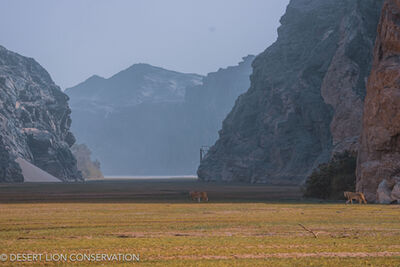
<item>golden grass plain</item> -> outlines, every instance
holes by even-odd
[[[281,198],[272,197],[267,191],[278,192],[278,187],[217,184],[204,184],[191,181],[163,181],[143,182],[109,182],[75,185],[50,184],[42,185],[1,185],[0,194],[0,253],[68,254],[79,253],[91,254],[100,253],[131,253],[140,255],[140,262],[38,262],[1,262],[0,266],[32,265],[43,266],[103,266],[131,266],[136,264],[142,266],[400,266],[400,206],[388,205],[347,205],[340,203],[305,202],[295,188],[289,188],[287,197],[281,191]],[[201,190],[210,189],[210,203],[193,203],[183,192],[192,188]],[[303,228],[300,224],[316,234],[317,238]],[[6,200],[6,194],[15,198]],[[112,198],[113,194],[120,197]],[[58,199],[53,193],[58,193]]]

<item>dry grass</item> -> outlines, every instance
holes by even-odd
[[[140,254],[141,262],[135,264],[146,266],[400,266],[400,211],[398,206],[326,204],[269,203],[265,202],[250,203],[245,201],[233,203],[192,203],[185,199],[179,199],[177,203],[170,202],[158,203],[137,203],[133,202],[115,203],[71,203],[67,202],[51,203],[16,203],[0,204],[0,253],[133,253]],[[105,262],[87,262],[76,266],[101,265]],[[299,223],[316,233],[317,237],[302,228]],[[39,262],[38,265],[56,265],[54,262]],[[132,263],[114,262],[113,265],[124,266]],[[5,262],[4,267],[11,263]],[[65,263],[66,267],[72,263]]]

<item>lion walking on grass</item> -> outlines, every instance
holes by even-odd
[[[347,199],[346,204],[350,203],[353,204],[353,200],[357,201],[358,200],[360,205],[361,203],[367,204],[367,202],[363,193],[359,192],[350,192],[346,191],[345,193],[344,191],[344,195]]]
[[[193,201],[196,200],[199,202],[203,201],[204,202],[208,202],[208,196],[206,192],[203,192],[191,191],[189,194],[191,198]]]

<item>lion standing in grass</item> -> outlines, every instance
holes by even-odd
[[[359,192],[350,192],[346,191],[345,193],[344,191],[344,195],[347,199],[346,204],[350,203],[353,204],[353,200],[359,201],[359,204],[363,204],[361,203],[367,204],[367,202],[363,193]]]
[[[191,191],[189,194],[192,200],[197,200],[199,202],[201,201],[208,202],[208,196],[206,192],[203,192]]]

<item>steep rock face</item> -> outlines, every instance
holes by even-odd
[[[195,126],[192,134],[200,136],[200,140],[196,144],[196,150],[201,146],[211,146],[218,138],[218,131],[221,129],[223,121],[232,109],[236,100],[239,96],[247,91],[250,86],[250,76],[253,70],[251,66],[256,56],[250,55],[243,58],[241,62],[237,65],[219,69],[218,71],[210,73],[203,79],[202,84],[191,88],[187,88],[185,99],[185,108],[188,114],[187,119],[192,121],[194,125],[188,125],[189,128]],[[198,165],[198,158],[196,158],[196,169]]]
[[[210,150],[198,169],[198,176],[205,181],[221,180],[286,184],[301,183],[317,164],[330,160],[332,153],[355,149],[361,126],[362,103],[365,95],[365,82],[370,69],[370,60],[382,1],[369,0],[292,0],[281,20],[282,25],[278,30],[278,40],[254,60],[251,87],[247,93],[238,98],[232,111],[224,121],[219,140]]]
[[[364,109],[363,129],[360,149],[359,151],[357,171],[357,190],[365,193],[368,200],[375,201],[378,186],[384,179],[391,183],[391,189],[394,185],[392,182],[400,176],[400,0],[387,0],[384,5],[378,30],[378,34],[375,46],[373,67],[368,81],[367,92]]]
[[[147,65],[130,68],[131,72],[127,75],[125,80],[130,82],[110,85],[110,81],[95,76],[89,82],[93,85],[87,86],[87,82],[65,91],[70,95],[73,121],[72,128],[79,142],[86,143],[94,155],[101,163],[102,170],[105,175],[171,175],[194,174],[199,164],[199,146],[213,144],[217,138],[217,132],[221,127],[223,119],[232,108],[236,98],[247,90],[250,84],[249,77],[252,71],[251,64],[255,57],[247,56],[239,65],[221,69],[204,77],[191,74],[180,74]],[[154,92],[149,97],[143,98],[137,103],[137,94],[129,90],[138,90],[142,92]],[[172,84],[179,85],[176,96],[167,98],[161,97],[172,91]],[[152,76],[152,80],[166,81],[158,84],[141,82],[149,80],[142,78]],[[113,103],[106,102],[112,97],[108,96],[113,94]],[[118,73],[113,78],[121,81]],[[105,111],[104,106],[109,107]]]
[[[69,130],[71,120],[69,116],[68,97],[56,86],[47,72],[33,59],[24,57],[10,51],[0,46],[0,155],[0,182],[23,182],[23,177],[20,167],[14,160],[19,157],[24,159],[56,177],[65,181],[75,181],[81,178],[76,166],[76,161],[69,148],[75,141],[74,137]]]
[[[339,33],[340,35],[337,49],[322,83],[321,92],[324,101],[332,107],[334,111],[330,127],[332,137],[333,153],[341,153],[347,150],[354,152],[358,150],[359,137],[361,132],[362,124],[363,105],[366,92],[366,82],[370,72],[372,61],[372,54],[376,36],[376,30],[382,3],[382,1],[359,1],[359,3],[353,6],[349,14],[342,19],[339,26]]]

